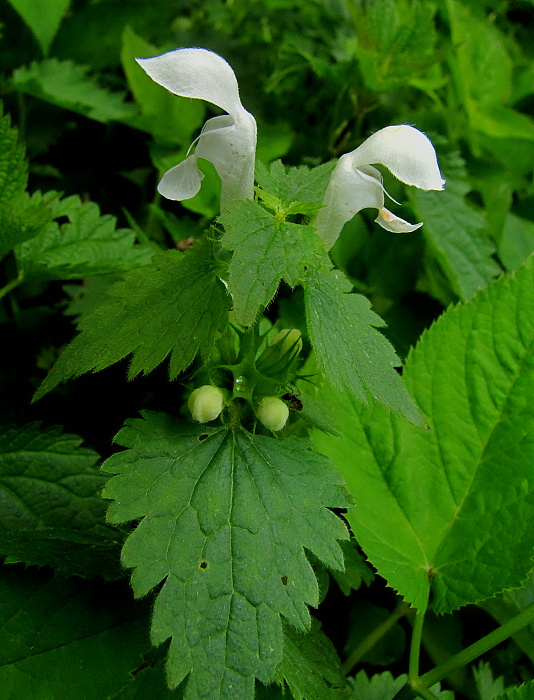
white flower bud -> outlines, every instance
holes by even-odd
[[[281,356],[291,350],[293,356],[297,354],[302,350],[302,343],[301,332],[295,328],[290,329],[284,329],[278,332],[269,345],[273,346],[278,344],[278,351]]]
[[[280,431],[285,425],[289,416],[289,408],[281,399],[274,397],[266,397],[261,400],[256,409],[256,415],[260,422],[267,428],[273,431]]]
[[[216,419],[222,411],[224,406],[224,398],[222,393],[217,387],[210,385],[203,385],[192,392],[188,400],[188,407],[191,412],[193,419],[201,423],[205,423]]]

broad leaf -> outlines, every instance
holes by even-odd
[[[80,446],[82,441],[78,436],[62,433],[60,428],[40,429],[38,423],[31,423],[19,429],[11,428],[0,434],[0,532],[28,529],[40,529],[50,527],[88,529],[103,521],[105,506],[99,496],[105,480],[95,467],[100,456],[92,450]]]
[[[68,280],[110,274],[118,274],[148,263],[154,252],[146,246],[135,245],[135,233],[129,229],[116,229],[116,218],[108,214],[101,216],[98,205],[92,202],[82,203],[77,196],[67,198],[62,207],[56,206],[55,217],[68,217],[69,221],[60,225],[53,221],[44,226],[38,235],[18,246],[16,253],[19,272],[27,280]]]
[[[309,270],[304,287],[305,291],[306,313],[311,341],[321,368],[335,387],[342,392],[349,392],[365,403],[372,397],[393,411],[402,415],[415,424],[422,425],[423,419],[405,387],[401,378],[395,370],[401,363],[390,343],[376,328],[385,325],[381,318],[372,311],[368,300],[361,295],[350,293],[352,289],[348,280],[339,272]]]
[[[39,398],[63,381],[90,371],[98,371],[133,353],[128,375],[131,379],[140,373],[149,373],[170,354],[170,376],[172,380],[190,365],[199,351],[207,357],[213,345],[215,334],[227,321],[228,297],[211,257],[209,244],[198,243],[187,252],[169,251],[155,257],[152,264],[127,272],[123,280],[110,287],[103,303],[93,312],[82,317],[79,326],[81,332],[64,351],[37,392],[35,398]]]
[[[11,4],[20,15],[31,30],[35,38],[39,44],[44,55],[48,55],[50,46],[59,28],[61,22],[70,4],[70,0],[8,0]]]
[[[529,700],[533,697],[534,689],[534,681],[530,682],[514,688],[510,688],[504,693],[496,697],[495,700]]]
[[[127,121],[138,113],[134,104],[125,103],[123,93],[112,92],[100,86],[96,79],[88,75],[88,68],[74,63],[69,60],[62,61],[52,58],[39,62],[34,62],[28,67],[20,67],[13,73],[12,84],[16,89],[62,108],[73,111],[98,121],[106,123],[113,120]]]
[[[415,189],[411,194],[415,209],[419,218],[424,222],[423,233],[434,256],[445,274],[454,293],[462,300],[467,300],[478,290],[488,285],[500,273],[500,268],[493,258],[495,249],[485,230],[486,225],[482,214],[466,203],[465,195],[469,188],[462,181],[448,181],[444,192],[425,192]]]
[[[516,269],[523,264],[534,251],[534,222],[523,218],[511,213],[506,216],[502,233],[497,242],[499,256],[506,269],[511,271]]]
[[[182,425],[169,415],[145,412],[143,420],[130,420],[115,440],[129,449],[112,456],[103,464],[104,471],[118,475],[109,481],[103,496],[113,499],[107,517],[113,524],[142,519],[126,542],[123,551],[123,563],[133,568],[132,583],[136,596],[143,596],[164,581],[156,599],[151,634],[156,645],[171,637],[167,667],[169,686],[174,687],[190,673],[185,697],[253,698],[255,677],[265,683],[272,682],[277,665],[283,660],[282,616],[298,629],[305,632],[311,624],[307,605],[318,605],[318,584],[304,552],[305,547],[332,568],[343,568],[343,556],[336,540],[348,537],[345,526],[325,506],[347,507],[347,494],[325,458],[310,451],[308,442],[296,439],[278,440],[244,433]]]
[[[325,388],[344,438],[314,432],[314,443],[343,473],[359,507],[347,514],[356,538],[379,573],[415,607],[425,610],[430,587],[433,593],[433,608],[438,614],[489,598],[505,590],[520,586],[532,567],[534,532],[534,409],[531,399],[534,371],[534,257],[511,278],[502,278],[467,303],[450,309],[426,332],[408,359],[404,374],[408,386],[428,420],[429,430],[418,430],[386,413],[380,406],[366,408]]]
[[[131,601],[123,587],[94,581],[90,584],[78,579],[65,580],[48,572],[22,571],[5,567],[0,572],[0,686],[3,698],[34,698],[52,700],[67,698],[82,698],[86,700],[101,700],[117,693],[132,679],[132,674],[143,662],[143,654],[148,651],[147,618],[147,606]]]
[[[318,622],[313,619],[310,633],[304,634],[298,632],[288,625],[284,625],[284,641],[283,660],[277,671],[277,677],[280,683],[285,680],[294,700],[340,700],[347,697],[345,690],[346,683],[342,673],[339,658],[331,641],[321,630]]]
[[[250,200],[245,200],[236,203],[220,217],[220,222],[224,225],[226,232],[221,241],[224,247],[235,251],[230,264],[228,287],[234,299],[234,310],[237,321],[246,327],[253,323],[259,311],[270,303],[276,292],[281,279],[285,280],[290,286],[294,286],[303,279],[307,265],[317,265],[322,251],[322,244],[312,227],[296,224],[275,216],[256,203]]]

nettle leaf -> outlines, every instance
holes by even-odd
[[[496,700],[529,700],[533,697],[534,689],[534,681],[530,682],[514,688],[510,688],[505,692],[493,699]]]
[[[233,203],[232,207],[220,216],[219,220],[225,226],[225,233],[221,242],[224,247],[234,251],[229,270],[228,288],[234,299],[234,311],[237,321],[246,327],[252,324],[261,308],[267,306],[274,296],[282,278],[292,287],[302,280],[308,265],[316,265],[324,253],[322,243],[312,227],[289,222],[270,213],[257,203],[249,199]]]
[[[284,642],[283,659],[277,671],[278,682],[282,683],[284,679],[294,700],[333,700],[347,698],[346,688],[346,682],[341,671],[341,665],[336,651],[330,639],[321,631],[319,623],[313,618],[311,630],[308,634],[303,634],[284,624]]]
[[[54,218],[67,216],[70,221],[61,225],[54,221],[48,222],[37,235],[17,247],[16,255],[19,272],[27,279],[44,281],[73,279],[110,274],[118,274],[148,263],[153,255],[153,249],[140,245],[135,245],[135,233],[130,229],[116,229],[116,218],[110,215],[100,215],[100,210],[97,204],[93,202],[84,203],[76,196],[71,196],[61,206],[55,205]]]
[[[334,161],[323,164],[311,169],[304,165],[296,167],[286,167],[278,160],[267,166],[257,161],[255,177],[260,187],[268,193],[278,198],[287,214],[310,214],[320,208],[332,173],[335,166]]]
[[[58,30],[62,20],[69,7],[70,0],[9,0],[10,3],[20,15],[32,32],[40,47],[44,55],[48,54],[52,42]]]
[[[104,302],[94,311],[82,317],[79,324],[80,333],[64,351],[34,396],[36,400],[62,382],[90,371],[98,371],[132,354],[129,378],[150,372],[170,355],[169,378],[173,379],[191,364],[198,352],[209,357],[215,338],[215,333],[227,323],[229,299],[225,287],[218,277],[216,267],[211,255],[210,244],[198,242],[185,253],[172,250],[155,256],[151,264],[126,273],[123,280],[108,288]]]
[[[160,644],[171,637],[167,664],[168,684],[174,688],[190,673],[184,697],[188,699],[209,697],[253,699],[255,678],[270,684],[282,659],[283,641],[281,615],[301,632],[310,629],[309,605],[317,606],[319,597],[317,582],[303,549],[308,549],[332,569],[341,569],[344,561],[337,540],[349,537],[344,524],[326,506],[345,507],[350,504],[340,478],[325,458],[309,450],[309,442],[298,439],[278,440],[245,432],[183,425],[169,415],[145,412],[142,419],[129,420],[115,440],[128,449],[112,456],[103,464],[103,470],[116,475],[108,483],[103,495],[113,500],[108,512],[108,521],[118,523],[141,519],[140,524],[126,541],[123,551],[123,564],[134,569],[131,582],[136,596],[143,596],[164,581],[155,601],[151,637],[154,644]]]
[[[95,78],[88,75],[90,68],[75,63],[70,60],[61,61],[52,58],[39,62],[34,62],[28,67],[24,66],[15,70],[12,79],[12,84],[15,89],[65,109],[73,111],[92,119],[105,123],[112,121],[127,121],[137,115],[137,108],[132,104],[124,102],[124,93],[110,91],[101,86]]]
[[[322,398],[329,397],[343,438],[314,432],[314,443],[343,473],[359,507],[346,514],[355,536],[379,573],[416,608],[425,610],[430,588],[433,593],[433,609],[439,614],[495,596],[505,590],[519,587],[532,568],[534,525],[534,409],[531,398],[534,375],[534,256],[512,277],[499,279],[468,303],[448,309],[424,335],[408,359],[404,374],[407,385],[429,421],[429,430],[418,430],[378,407],[365,408],[323,386]]]
[[[504,680],[502,676],[495,678],[490,664],[486,662],[480,662],[478,667],[473,667],[473,675],[480,700],[493,700],[505,691]]]
[[[423,234],[434,256],[445,274],[454,293],[462,300],[467,300],[478,290],[487,286],[501,271],[499,266],[493,258],[495,248],[486,231],[486,224],[482,213],[467,204],[465,200],[465,195],[469,189],[468,185],[460,181],[449,180],[444,192],[426,192],[414,189],[411,193],[412,202],[419,218],[424,221]]]
[[[11,127],[11,121],[9,115],[4,115],[0,117],[0,207],[4,207],[25,190],[27,183],[27,162],[25,158],[25,150],[24,146],[18,143],[18,133],[16,129]]]
[[[382,319],[372,311],[369,300],[361,295],[353,293],[351,283],[339,271],[318,271],[309,269],[304,286],[307,322],[311,340],[321,368],[335,387],[342,392],[348,391],[366,404],[371,396],[393,411],[404,416],[416,425],[424,425],[423,419],[395,369],[402,364],[389,341],[375,327],[385,326]]]
[[[353,691],[349,700],[392,700],[403,687],[409,678],[405,675],[401,675],[396,678],[388,671],[379,674],[375,674],[369,678],[364,670],[360,670],[354,678],[349,679]]]
[[[31,423],[19,429],[13,427],[0,434],[0,531],[9,531],[25,529],[38,529],[51,526],[86,529],[103,522],[105,507],[99,495],[105,480],[95,467],[100,456],[91,449],[80,446],[82,441],[78,436],[62,433],[59,427],[41,429],[38,423]]]
[[[101,700],[117,693],[132,679],[132,674],[143,662],[143,654],[148,653],[147,617],[147,605],[129,600],[123,585],[86,582],[80,579],[64,579],[49,572],[22,571],[5,567],[0,572],[0,687],[5,698],[36,698],[50,700],[65,698],[83,698],[87,700]]]

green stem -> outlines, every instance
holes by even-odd
[[[23,279],[23,274],[19,273],[18,277],[14,279],[10,282],[0,289],[0,299],[1,299],[22,283]]]
[[[359,662],[385,635],[396,624],[398,620],[406,615],[409,610],[409,606],[405,603],[401,602],[386,620],[379,625],[368,635],[356,647],[342,665],[342,671],[344,675],[349,675],[353,669]]]
[[[416,682],[419,677],[419,661],[423,627],[425,616],[426,606],[424,610],[417,610],[416,614],[411,639],[409,663],[409,678],[410,682]]]
[[[500,627],[460,652],[456,654],[446,661],[422,676],[418,680],[418,687],[424,686],[429,688],[447,676],[450,672],[471,662],[478,657],[491,649],[523,628],[534,620],[534,603],[521,613]]]

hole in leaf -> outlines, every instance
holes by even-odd
[[[200,562],[199,567],[204,570],[208,568],[208,562],[204,560]]]
[[[288,576],[286,575],[282,575],[281,577],[281,581],[283,586],[287,586],[289,581]]]
[[[203,441],[209,437],[209,434],[202,434],[198,436],[198,442]]]

